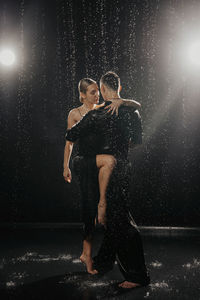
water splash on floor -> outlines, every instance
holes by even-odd
[[[148,291],[145,296],[144,297],[144,298],[148,298],[150,295],[150,293]]]
[[[80,259],[74,259],[73,258],[72,263],[77,264],[81,264],[81,263]]]
[[[16,285],[16,283],[12,281],[8,281],[10,282],[6,282],[6,287],[9,288],[17,286]]]
[[[171,288],[170,288],[167,282],[163,281],[161,282],[157,282],[150,284],[151,290],[162,289],[167,291],[171,291],[173,289]]]
[[[29,276],[26,272],[21,272],[23,273],[17,272],[19,273],[15,272],[11,274],[10,277],[15,280],[21,280]]]
[[[110,282],[106,281],[108,282],[102,281],[95,282],[93,281],[86,281],[82,284],[85,286],[92,287],[96,287],[109,286],[110,284]]]
[[[195,258],[193,258],[193,262],[184,264],[181,266],[188,269],[200,268],[200,260],[199,260]]]
[[[15,258],[12,259],[12,263],[15,264],[18,262],[41,262],[45,263],[53,261],[68,261],[72,259],[72,256],[69,254],[60,254],[57,256],[51,257],[53,256],[47,255],[39,254],[35,252],[27,252],[22,256]]]
[[[163,264],[160,262],[156,260],[157,261],[155,261],[149,264],[151,265],[151,266],[155,268],[159,268],[162,267]]]

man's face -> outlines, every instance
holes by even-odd
[[[97,84],[92,84],[88,86],[85,96],[86,96],[85,100],[92,104],[98,104],[99,102],[99,90]]]

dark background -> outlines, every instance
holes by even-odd
[[[66,184],[62,176],[63,168],[63,153],[65,142],[66,121],[69,110],[80,104],[77,86],[80,79],[87,76],[99,81],[101,75],[110,69],[117,72],[121,78],[122,89],[121,97],[137,99],[142,105],[141,113],[143,121],[144,142],[141,148],[129,154],[134,165],[131,186],[132,211],[137,223],[141,225],[184,226],[198,226],[200,214],[199,201],[199,164],[200,90],[199,86],[200,68],[195,66],[191,67],[185,50],[192,41],[200,37],[200,1],[157,1],[136,1],[126,0],[108,1],[104,0],[86,1],[46,1],[29,0],[16,1],[0,0],[0,49],[5,45],[16,53],[16,64],[12,67],[6,68],[0,65],[0,129],[1,173],[0,222],[80,222],[79,191],[75,178],[70,185]]]

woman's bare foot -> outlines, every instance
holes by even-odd
[[[139,283],[129,282],[130,281],[125,281],[123,282],[117,286],[128,289],[135,288],[141,286]]]
[[[106,225],[106,202],[102,202],[100,201],[98,205],[98,222],[103,225]]]
[[[98,273],[98,271],[94,269],[93,268],[93,261],[91,257],[92,256],[89,256],[82,254],[80,257],[81,262],[85,264],[87,269],[87,271],[88,273],[93,275]]]

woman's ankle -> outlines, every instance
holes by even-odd
[[[106,200],[103,199],[102,201],[101,198],[98,204],[99,207],[103,207],[106,206]]]
[[[100,195],[99,202],[100,203],[101,202],[102,203],[106,203],[106,199],[105,195]]]
[[[92,258],[92,257],[91,253],[85,253],[83,252],[80,257],[91,258]]]

